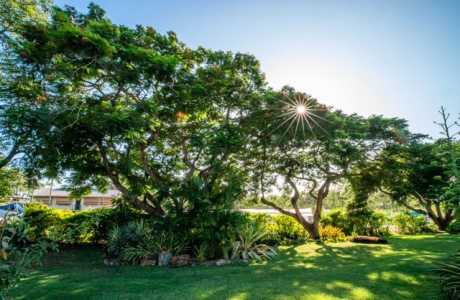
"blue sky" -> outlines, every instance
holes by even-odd
[[[181,40],[191,47],[202,46],[215,49],[237,51],[254,54],[260,61],[270,85],[277,88],[287,84],[310,94],[326,104],[339,108],[348,113],[356,112],[363,115],[379,114],[402,117],[408,120],[413,131],[437,135],[439,130],[432,122],[438,118],[437,111],[442,104],[454,115],[460,114],[460,16],[460,1],[387,0],[383,1],[298,1],[256,0],[210,1],[200,0],[188,1],[170,0],[166,1],[144,0],[119,1],[99,0],[94,2],[102,6],[114,23],[129,25],[143,24],[152,26],[161,32],[175,31]],[[85,10],[90,0],[56,0],[57,5],[72,5],[80,10]]]

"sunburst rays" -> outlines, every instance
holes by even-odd
[[[327,132],[320,124],[319,120],[328,121],[316,112],[325,110],[322,106],[320,106],[312,99],[301,94],[297,94],[294,98],[286,97],[286,99],[283,103],[282,112],[279,116],[282,120],[277,129],[281,127],[286,126],[285,134],[291,130],[294,130],[294,134],[295,136],[300,129],[304,135],[307,128],[313,135],[315,127],[320,128],[322,131]]]

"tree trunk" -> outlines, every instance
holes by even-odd
[[[427,199],[418,194],[415,194],[416,198],[421,206],[424,208],[424,211],[428,217],[432,220],[434,224],[436,224],[437,228],[442,231],[446,231],[448,227],[454,218],[454,213],[452,209],[446,209],[444,213],[442,210],[441,203]],[[415,210],[413,207],[412,210],[419,212],[419,210]],[[406,205],[410,210],[411,206]],[[434,210],[433,208],[434,205]]]
[[[312,225],[310,230],[308,230],[309,233],[311,238],[314,240],[321,240],[321,237],[319,229],[319,222],[314,222]]]
[[[309,233],[311,239],[316,240],[321,240],[320,229],[319,231],[322,209],[324,200],[328,195],[331,182],[328,178],[317,191],[316,195],[313,194],[313,191],[316,187],[316,182],[313,188],[309,193],[314,198],[316,203],[313,213],[313,219],[311,223],[306,220],[302,215],[298,206],[298,201],[300,194],[297,187],[291,179],[287,176],[287,181],[294,190],[294,194],[291,198],[291,202],[294,212],[292,212],[278,206],[274,203],[269,201],[264,198],[261,199],[261,202],[274,208],[281,213],[289,216],[293,218],[300,223],[305,230]]]

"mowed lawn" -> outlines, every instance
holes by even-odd
[[[92,248],[66,251],[48,256],[45,264],[40,269],[29,274],[12,293],[18,299],[99,299],[288,299],[419,299],[439,299],[439,290],[437,278],[431,270],[435,264],[460,248],[460,236],[438,235],[420,235],[392,237],[389,245],[360,245],[347,242],[320,244],[311,243],[299,246],[281,248],[279,256],[271,262],[246,266],[242,265],[232,265],[221,267],[191,267],[175,269],[152,267],[105,267],[99,250]]]

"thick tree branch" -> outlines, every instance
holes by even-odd
[[[296,219],[297,219],[297,215],[296,214],[289,211],[280,207],[274,203],[268,200],[263,197],[261,200],[262,203],[272,207],[277,210],[281,213],[292,217]]]
[[[0,160],[0,168],[2,168],[8,164],[13,159],[16,154],[18,154],[19,148],[19,144],[17,143],[15,143],[10,151],[7,156]]]

